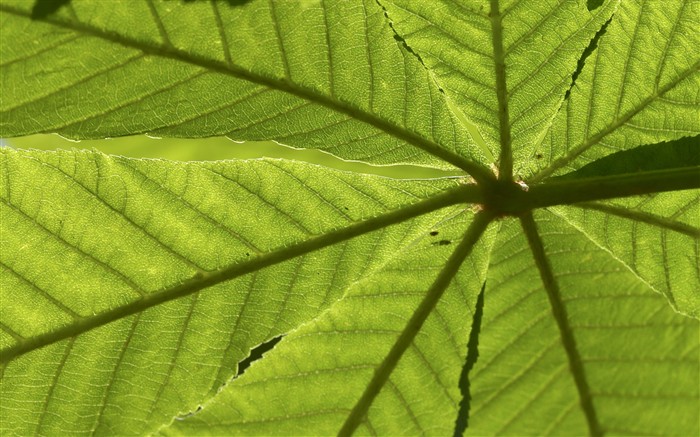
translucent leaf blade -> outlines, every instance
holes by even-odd
[[[472,122],[476,123],[496,156],[501,140],[501,119],[508,118],[506,122],[512,130],[513,149],[517,158],[531,149],[545,131],[569,87],[577,60],[596,32],[611,16],[617,6],[617,1],[610,1],[590,12],[582,2],[553,1],[532,3],[523,1],[507,2],[448,1],[424,2],[417,0],[390,0],[380,2],[385,6],[394,29],[423,60],[449,96]],[[495,67],[496,61],[505,63],[506,80],[507,112],[499,108]],[[498,58],[492,39],[494,25],[502,26],[503,59]],[[493,10],[493,4],[498,4],[498,16]]]
[[[688,191],[671,194],[659,194],[642,198],[633,198],[583,204],[576,208],[557,208],[555,212],[587,235],[601,247],[607,250],[653,289],[663,294],[679,312],[696,318],[700,317],[700,273],[698,269],[698,249],[700,242],[700,196],[697,192]]]
[[[3,16],[3,38],[13,38],[13,49],[3,44],[3,90],[2,135],[16,136],[34,132],[58,132],[71,138],[100,138],[146,132],[161,136],[201,137],[225,134],[236,140],[274,139],[292,146],[321,148],[344,158],[381,164],[410,163],[447,168],[444,158],[458,166],[461,161],[481,161],[481,154],[448,109],[444,98],[421,64],[394,39],[381,10],[372,0],[354,4],[332,1],[299,3],[255,1],[235,7],[219,2],[120,2],[97,8],[90,2],[74,1],[44,21],[30,21],[31,0],[5,1],[0,9]],[[149,21],[142,26],[130,25],[134,21]],[[43,65],[52,65],[51,71],[44,71]],[[401,147],[410,142],[417,147]]]
[[[320,434],[336,434],[381,361],[397,338],[447,259],[455,244],[438,243],[458,239],[466,229],[471,213],[459,213],[450,220],[432,225],[440,236],[422,235],[410,241],[387,263],[355,283],[343,298],[320,317],[287,336],[278,347],[266,357],[268,365],[253,366],[245,375],[228,386],[199,412],[175,421],[161,432],[165,435],[203,435],[211,433],[241,435],[269,434],[274,435],[305,434],[311,429]],[[469,323],[464,323],[471,313],[488,260],[493,231],[479,245],[473,258],[467,260],[372,405],[358,432],[382,435],[449,434],[454,424],[460,396],[457,383],[469,333]]]
[[[665,296],[676,310],[686,315],[697,318],[700,310],[700,272],[698,268],[700,257],[698,250],[700,239],[700,193],[696,190],[686,190],[669,193],[659,193],[593,202],[576,203],[570,207],[556,207],[551,210],[587,236],[599,246],[608,252],[650,287]],[[669,142],[642,146],[633,149],[608,155],[562,177],[566,179],[605,177],[617,174],[640,174],[640,179],[645,172],[689,168],[696,167],[696,178],[700,181],[700,143],[697,138],[683,138]]]
[[[541,153],[548,159],[529,161],[530,168],[539,170],[537,179],[569,169],[577,169],[596,159],[615,152],[698,134],[698,120],[700,116],[700,103],[697,92],[700,82],[700,59],[694,49],[700,42],[700,37],[694,29],[700,15],[699,3],[695,1],[663,2],[623,2],[599,43],[597,49],[588,57],[568,99],[562,107],[543,141]]]
[[[582,362],[587,393],[592,399],[595,419],[604,433],[614,435],[646,434],[681,435],[697,432],[698,414],[698,341],[700,329],[697,320],[677,316],[664,299],[636,277],[624,266],[579,231],[553,214],[543,211],[535,215],[568,315],[567,322],[574,336],[578,358]],[[488,278],[481,335],[479,340],[480,356],[471,374],[472,406],[467,435],[501,435],[507,433],[530,435],[587,435],[590,431],[588,420],[581,407],[581,393],[576,387],[559,331],[527,246],[516,224],[503,225],[494,250]]]
[[[403,202],[412,203],[454,184],[455,180],[405,181],[326,170],[313,165],[273,160],[186,163],[118,158],[90,152],[20,152],[3,149],[2,231],[2,358],[2,425],[5,432],[22,434],[63,432],[128,433],[153,432],[176,415],[196,407],[235,374],[236,365],[255,345],[298,327],[337,301],[351,284],[395,254],[404,239],[426,234],[426,227],[445,216],[440,211],[357,239],[329,241],[329,247],[303,252],[266,267],[262,260],[303,243],[391,210]],[[233,275],[231,280],[206,282],[220,272],[248,265],[250,274]],[[214,208],[227,197],[235,209]],[[27,399],[45,399],[39,404]],[[35,256],[23,256],[29,249]]]

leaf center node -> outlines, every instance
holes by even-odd
[[[486,187],[484,195],[485,201],[481,208],[494,212],[497,217],[512,216],[517,216],[530,209],[529,203],[527,197],[527,187],[512,181],[498,181]]]

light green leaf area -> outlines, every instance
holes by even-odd
[[[538,180],[565,168],[575,169],[610,153],[643,145],[698,135],[700,131],[700,55],[697,50],[700,40],[697,24],[700,20],[700,2],[696,0],[674,2],[622,2],[596,49],[586,58],[585,64],[572,89],[570,95],[557,114],[538,151],[527,150],[521,153],[524,171],[528,173],[535,168],[539,171],[533,179]],[[539,152],[546,158],[538,161],[531,158]]]
[[[380,269],[352,284],[342,300],[321,316],[287,336],[266,358],[271,365],[256,365],[231,384],[200,412],[182,420],[177,420],[163,432],[167,435],[300,435],[306,434],[329,435],[337,433],[339,423],[343,423],[378,366],[394,344],[447,259],[447,254],[428,249],[416,239]],[[465,352],[474,302],[483,282],[494,233],[492,229],[474,250],[474,254],[458,273],[369,410],[357,433],[379,435],[445,435],[451,432],[460,398],[458,380]],[[450,227],[436,227],[442,239],[460,237],[471,214],[464,214],[450,222]],[[420,265],[410,275],[407,269],[412,265]]]
[[[700,317],[700,270],[698,266],[698,232],[697,223],[700,216],[700,197],[697,192],[680,192],[673,196],[651,195],[639,198],[635,197],[602,202],[585,202],[570,208],[555,208],[554,212],[578,229],[599,246],[607,251],[653,289],[664,294],[677,310],[696,318]],[[658,211],[665,211],[662,216]]]
[[[479,340],[479,358],[471,374],[472,407],[467,435],[514,435],[526,429],[529,435],[580,435],[582,429],[598,430],[607,435],[695,435],[699,433],[700,389],[700,325],[697,320],[680,317],[669,308],[664,298],[653,292],[620,261],[555,212],[542,212],[534,215],[560,289],[559,299],[566,314],[564,326],[572,335],[580,371],[571,371],[567,350],[547,295],[542,289],[521,229],[514,221],[504,226],[496,242],[488,275],[483,318]],[[581,393],[590,399],[590,410],[586,411],[580,398]]]
[[[75,1],[44,22],[28,22],[33,0],[4,0],[0,6],[3,24],[0,39],[14,43],[2,45],[3,95],[0,130],[17,135],[39,132],[57,132],[72,139],[100,138],[147,132],[156,136],[199,137],[226,135],[235,140],[275,140],[291,146],[323,149],[343,158],[381,164],[411,163],[450,168],[463,162],[465,156],[480,161],[483,154],[449,110],[445,99],[418,60],[393,39],[380,7],[372,0],[361,1],[253,2],[234,7],[218,2],[145,2],[138,0],[101,3]],[[415,147],[403,147],[406,141]]]
[[[617,6],[618,1],[605,1],[604,5],[590,12],[583,1],[503,1],[499,2],[473,1],[456,2],[448,0],[429,2],[418,0],[380,0],[387,10],[393,28],[424,61],[437,81],[468,119],[477,124],[486,141],[497,150],[501,141],[502,120],[510,119],[512,146],[518,157],[525,151],[531,150],[551,121],[552,115],[561,103],[565,91],[570,85],[577,61],[601,25],[610,18]],[[499,101],[508,103],[504,115],[499,108]],[[496,69],[503,70],[502,79],[493,73]]]
[[[598,246],[607,251],[650,287],[666,296],[673,307],[678,311],[696,318],[700,316],[700,271],[697,260],[700,252],[698,221],[700,217],[700,193],[696,191],[680,191],[671,195],[653,194],[593,202],[581,202],[566,208],[552,208],[553,212],[583,233]],[[691,137],[664,143],[641,146],[631,150],[611,154],[564,176],[559,180],[572,180],[616,174],[662,171],[672,168],[700,166],[700,137]],[[700,172],[696,172],[696,178],[700,180]]]
[[[28,435],[698,435],[700,419],[700,149],[699,0],[650,1],[294,0],[206,1],[154,0],[70,1],[40,16],[54,2],[0,0],[0,134],[11,147],[16,136],[54,132],[71,139],[95,139],[148,133],[153,136],[273,141],[300,149],[285,159],[243,159],[195,162],[124,158],[93,151],[39,152],[0,147],[0,435]],[[323,157],[322,165],[299,161],[310,151]],[[389,166],[403,178],[380,176]],[[195,142],[204,149],[218,140]],[[260,151],[249,141],[239,147]]]
[[[362,280],[387,289],[403,271],[422,267],[427,258],[438,264],[451,247],[439,244],[423,230],[451,223],[452,238],[459,237],[462,209],[446,208],[344,243],[345,234],[334,234],[333,229],[346,229],[406,205],[415,204],[439,190],[456,186],[455,178],[438,181],[405,181],[333,171],[312,165],[276,160],[228,161],[186,164],[164,161],[115,158],[92,152],[19,152],[2,150],[2,273],[0,277],[3,360],[17,358],[2,368],[2,434],[110,433],[148,433],[212,394],[235,373],[236,366],[255,345],[291,330],[313,318],[343,296],[350,285]],[[402,250],[407,253],[385,275],[386,265]],[[412,310],[408,300],[402,313]],[[230,208],[218,207],[224,201]]]

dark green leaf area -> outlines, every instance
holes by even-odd
[[[36,0],[31,12],[31,19],[42,19],[54,13],[64,6],[69,5],[71,0]]]
[[[587,7],[589,11],[595,10],[596,9],[601,6],[604,2],[604,0],[587,0]]]
[[[615,175],[629,173],[637,173],[645,171],[666,170],[679,168],[700,166],[700,136],[684,137],[676,140],[640,146],[630,150],[623,150],[599,159],[586,165],[575,171],[551,180],[565,178],[580,178]]]

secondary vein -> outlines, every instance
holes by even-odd
[[[641,211],[626,209],[618,206],[592,202],[582,202],[571,206],[589,210],[596,210],[601,212],[618,216],[639,222],[643,222],[659,228],[666,229],[690,236],[694,238],[700,238],[700,228],[695,227],[688,224],[656,215]]]

